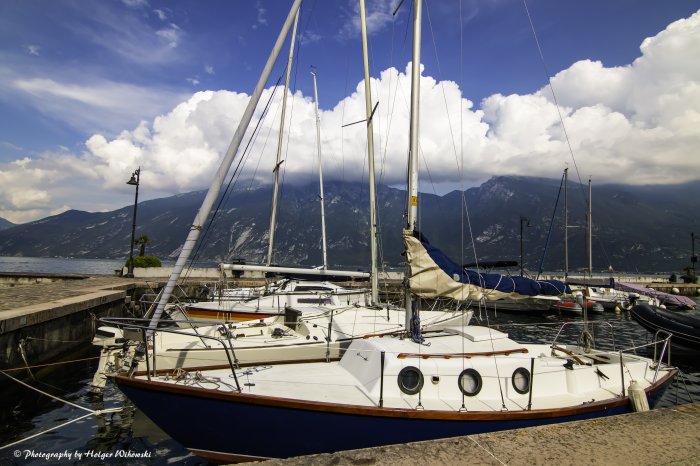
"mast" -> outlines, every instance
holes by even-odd
[[[569,266],[568,255],[568,166],[564,171],[564,217],[563,221],[564,225],[564,272],[565,282],[568,277]]]
[[[371,92],[369,67],[368,58],[368,48],[366,20],[365,0],[360,0],[361,33],[362,37],[365,92],[366,113],[367,123],[368,164],[369,174],[370,229],[371,263],[370,275],[371,279],[371,305],[377,305],[379,301],[378,292],[377,240],[375,174],[374,161],[374,153]]]
[[[408,184],[407,211],[405,228],[410,231],[415,230],[417,219],[418,191],[418,141],[419,119],[420,81],[420,57],[422,6],[422,0],[414,0],[413,48],[412,57],[410,122],[410,140],[408,170]],[[407,283],[410,276],[410,265],[407,264],[405,281],[406,330],[410,332],[413,316],[413,300]]]
[[[298,12],[295,16],[291,39],[286,71],[285,83],[282,101],[282,105],[275,166],[273,170],[274,175],[273,186],[273,190],[272,207],[270,220],[268,252],[266,266],[272,265],[274,240],[276,225],[277,210],[279,175],[279,170],[282,163],[281,157],[282,149],[287,97],[288,95],[290,76],[294,51],[295,40],[298,21]]]
[[[150,328],[154,329],[171,295],[197,241],[203,227],[220,192],[221,187],[238,150],[272,69],[299,8],[302,0],[295,0],[265,65],[242,116],[235,133],[223,159],[216,173],[213,181],[197,214],[167,283],[163,290],[150,323]]]
[[[310,71],[313,77],[315,106],[316,130],[317,149],[318,157],[319,180],[320,190],[321,219],[322,237],[323,270],[327,269],[327,247],[326,236],[325,219],[324,196],[323,178],[322,169],[321,143],[320,136],[320,121],[318,109],[318,97],[316,79],[316,72]]]
[[[588,212],[587,216],[588,222],[587,242],[588,256],[588,269],[589,277],[592,277],[592,269],[593,271],[592,263],[592,198],[591,179],[589,176],[588,193]]]

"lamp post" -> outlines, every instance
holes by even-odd
[[[531,226],[530,221],[529,219],[522,216],[520,218],[520,276],[523,277],[523,228],[525,222],[528,228],[529,227]]]
[[[696,275],[696,268],[695,264],[697,263],[698,259],[698,258],[695,253],[695,242],[696,240],[693,232],[691,232],[691,266],[692,264],[693,275]]]
[[[135,199],[134,203],[133,216],[131,238],[129,259],[128,266],[128,271],[125,276],[128,278],[134,278],[133,269],[134,271],[133,256],[134,240],[136,224],[137,205],[138,199],[138,191],[140,179],[140,166],[132,174],[131,178],[126,184],[130,185],[135,186]]]

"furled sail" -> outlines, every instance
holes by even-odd
[[[481,273],[467,269],[451,260],[445,253],[430,244],[428,240],[418,231],[403,230],[403,238],[407,253],[407,260],[410,266],[409,287],[414,294],[427,298],[447,297],[462,301],[485,299],[491,301],[506,298],[516,299],[537,296],[557,296],[572,292],[565,283],[555,280],[534,280],[524,277],[513,277],[501,274]]]

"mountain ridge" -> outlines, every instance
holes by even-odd
[[[497,176],[464,192],[468,212],[460,210],[462,193],[456,190],[441,196],[421,192],[419,200],[419,228],[434,245],[442,249],[457,262],[474,262],[474,249],[468,232],[471,227],[479,260],[520,260],[520,217],[529,218],[530,228],[523,222],[524,265],[531,270],[537,270],[545,250],[543,269],[554,271],[563,268],[562,195],[559,201],[548,244],[546,240],[561,180],[519,176]],[[690,263],[690,231],[700,231],[700,222],[693,214],[700,206],[700,181],[676,185],[645,186],[603,185],[593,187],[594,271],[606,270],[610,264],[615,270],[632,272],[678,271]],[[86,212],[73,210],[25,224],[11,226],[0,231],[0,255],[15,256],[101,258],[110,259],[127,258],[129,251],[133,206],[126,206],[111,212]],[[216,262],[242,259],[250,263],[262,263],[266,261],[271,193],[270,185],[236,189],[223,198],[218,214],[205,225],[194,257],[201,262]],[[324,184],[329,262],[336,265],[369,267],[368,189],[363,183],[331,181]],[[321,261],[320,211],[317,183],[302,186],[281,186],[274,263],[288,265],[319,265]],[[136,237],[144,234],[152,238],[146,252],[171,260],[178,254],[206,191],[195,191],[174,196],[141,202],[138,207]],[[377,190],[380,248],[385,265],[396,266],[403,262],[401,237],[406,191],[381,185]],[[569,182],[569,261],[571,272],[587,265],[585,229],[587,187]]]

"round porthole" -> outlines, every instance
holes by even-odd
[[[480,391],[482,387],[482,379],[479,373],[474,369],[470,368],[464,370],[460,375],[458,381],[459,387],[463,394],[467,396],[473,396],[477,395]]]
[[[528,393],[530,384],[530,373],[526,368],[521,367],[516,369],[513,373],[512,378],[512,385],[516,392],[520,394],[524,394]]]
[[[417,394],[422,389],[424,381],[422,373],[415,367],[409,366],[404,368],[399,372],[397,381],[400,389],[404,394],[412,395]]]

